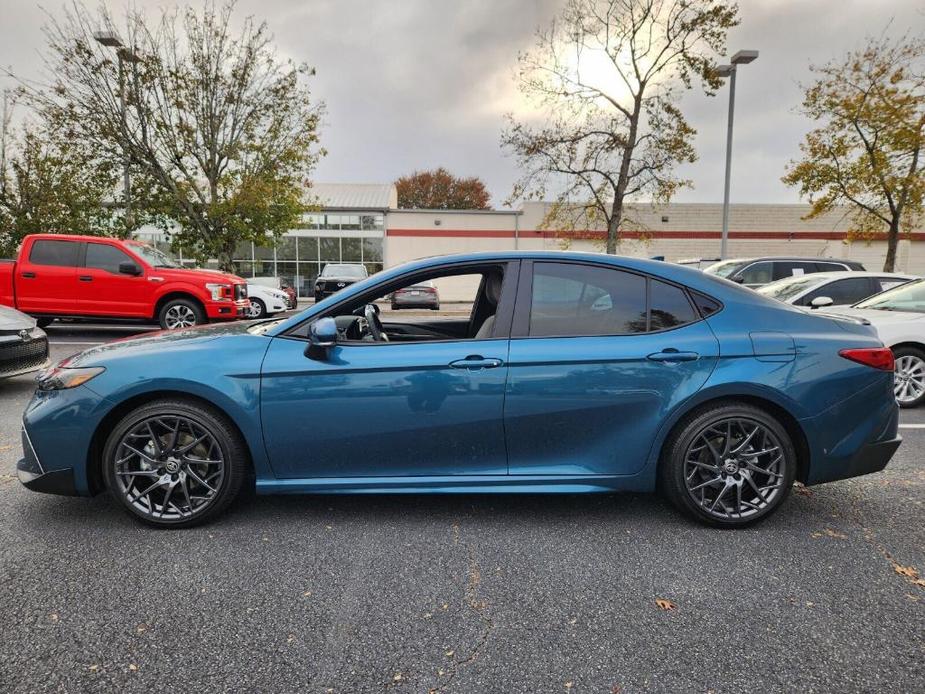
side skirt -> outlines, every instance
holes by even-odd
[[[653,492],[652,485],[640,476],[582,475],[452,475],[448,476],[306,478],[288,479],[256,479],[256,490],[258,494],[414,494],[419,493],[450,494],[488,493],[602,493],[618,491]]]

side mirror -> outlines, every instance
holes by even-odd
[[[810,303],[811,308],[815,309],[833,305],[834,303],[833,298],[826,296],[818,296],[813,299]]]
[[[732,281],[736,283],[743,284],[744,282],[744,277],[742,276],[737,276],[732,278]]]
[[[141,270],[134,262],[128,261],[124,261],[119,264],[118,269],[120,274],[124,274],[134,276],[138,276],[142,274]]]
[[[317,359],[323,359],[326,355],[328,349],[336,345],[338,333],[337,326],[334,318],[326,317],[313,322],[310,326],[309,331],[309,346],[306,352],[306,356]]]

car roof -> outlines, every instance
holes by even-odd
[[[774,282],[782,282],[788,280],[803,280],[810,279],[818,281],[818,283],[840,279],[847,278],[885,277],[890,278],[911,280],[918,279],[917,276],[901,273],[893,273],[885,271],[878,272],[870,271],[831,271],[827,272],[810,273],[802,275],[795,275],[783,278]]]
[[[758,256],[754,257],[730,258],[725,261],[718,262],[738,262],[743,263],[761,261],[793,261],[816,262],[833,262],[848,265],[859,265],[861,261],[828,257],[804,256]]]

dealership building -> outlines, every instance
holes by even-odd
[[[274,247],[244,243],[236,250],[234,264],[241,277],[280,277],[296,288],[300,296],[311,297],[314,280],[326,263],[363,263],[371,273],[417,258],[460,252],[516,250],[563,250],[602,251],[605,234],[602,230],[570,234],[543,227],[549,203],[528,201],[516,210],[411,210],[398,208],[396,188],[390,184],[315,184],[312,189],[321,209],[304,214],[300,224],[285,234]],[[849,240],[849,210],[838,210],[814,219],[805,219],[810,206],[799,204],[732,204],[730,210],[728,257],[787,255],[857,259],[869,269],[882,269],[886,246],[883,240]],[[669,261],[719,257],[723,205],[712,203],[674,203],[663,205],[637,203],[627,206],[634,230],[622,232],[618,253],[639,257],[662,256]],[[904,234],[898,248],[896,270],[925,275],[925,243],[925,231]],[[138,236],[162,244],[166,241],[155,231],[143,231]],[[456,298],[440,291],[446,301]]]

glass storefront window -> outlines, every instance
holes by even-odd
[[[310,297],[314,295],[314,281],[320,272],[320,264],[317,262],[298,262],[297,275],[295,287],[299,296]]]
[[[372,215],[363,215],[360,217],[361,227],[364,230],[381,230],[383,227],[383,215],[379,214],[374,214]]]
[[[273,259],[269,260],[257,260],[254,264],[254,276],[265,277],[272,277],[276,275]]]
[[[360,230],[360,217],[357,215],[343,215],[341,219],[341,230]]]
[[[296,252],[296,237],[284,236],[279,238],[277,242],[276,253],[277,261],[291,260],[293,261],[297,259]]]
[[[235,272],[238,276],[245,277],[253,277],[254,265],[252,261],[232,261],[235,268]]]
[[[320,256],[320,260],[325,261],[340,261],[340,239],[336,238],[319,238]]]
[[[298,247],[298,256],[299,260],[318,260],[318,237],[297,237]]]
[[[274,257],[274,250],[272,246],[272,240],[267,238],[267,245],[254,245],[254,252],[255,260],[268,260],[272,261]]]
[[[363,249],[362,249],[364,261],[372,261],[381,262],[383,259],[383,240],[380,238],[364,238],[362,241]]]
[[[361,239],[357,238],[343,238],[341,241],[341,260],[345,262],[358,262],[362,260],[362,248]]]
[[[321,228],[328,229],[333,229],[335,230],[340,229],[341,219],[341,215],[327,214],[329,215],[325,215],[324,221],[322,224]]]
[[[252,244],[249,242],[239,242],[236,246],[233,253],[233,258],[237,259],[248,260],[252,260]]]

